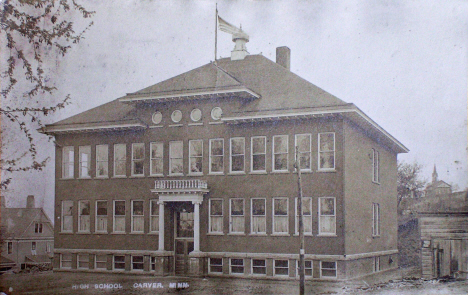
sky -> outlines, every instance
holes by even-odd
[[[218,10],[221,17],[234,25],[241,25],[250,38],[247,48],[251,54],[261,54],[274,61],[276,47],[287,46],[291,49],[291,71],[346,102],[352,102],[409,149],[409,154],[399,154],[398,159],[410,163],[415,161],[423,165],[423,176],[430,181],[433,168],[436,163],[439,179],[455,184],[460,190],[468,187],[467,111],[468,51],[468,1],[442,0],[385,1],[381,0],[345,1],[218,1]],[[195,68],[214,60],[215,1],[148,1],[103,1],[79,0],[87,9],[97,11],[92,19],[94,23],[80,43],[74,46],[63,59],[50,59],[50,75],[57,88],[56,99],[71,94],[72,102],[65,110],[43,119],[43,123],[51,123],[92,108]],[[51,156],[51,160],[44,171],[16,174],[6,194],[10,206],[24,206],[27,194],[35,194],[37,204],[44,206],[49,216],[53,216],[54,182],[53,176],[54,146],[45,136],[38,135],[41,157]],[[229,34],[218,32],[218,57],[228,57],[234,45]],[[76,21],[78,26],[84,22]]]

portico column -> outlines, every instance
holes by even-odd
[[[159,251],[164,251],[164,231],[165,227],[164,226],[164,219],[165,221],[164,214],[164,201],[158,201],[159,209]]]
[[[200,250],[200,220],[199,207],[201,203],[200,201],[192,201],[192,202],[194,205],[194,252],[199,252]]]

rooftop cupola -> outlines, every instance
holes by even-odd
[[[236,43],[234,49],[231,53],[231,60],[243,60],[249,53],[246,48],[246,43],[249,42],[249,36],[242,30],[242,26],[239,28],[229,23],[217,15],[217,20],[219,28],[222,31],[228,33],[232,35],[232,41]]]

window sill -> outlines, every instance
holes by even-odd
[[[291,235],[288,233],[273,233],[269,236],[276,237],[287,237]]]
[[[380,182],[374,181],[371,182],[378,185],[380,185]]]
[[[216,125],[225,124],[221,121],[217,121],[219,122],[209,122],[210,125]]]
[[[288,174],[291,172],[288,170],[280,170],[276,171],[275,170],[271,171],[271,174]]]
[[[131,232],[128,234],[135,235],[143,235],[146,233],[142,232]]]
[[[314,235],[310,233],[304,233],[304,236],[308,236],[312,237]],[[299,233],[296,233],[292,236],[299,236]]]
[[[378,235],[373,235],[372,238],[380,238],[382,236]]]
[[[109,232],[105,231],[96,231],[91,234],[99,235],[104,234],[109,234]]]
[[[73,231],[62,231],[60,232],[58,233],[60,234],[74,234]]]
[[[146,233],[149,235],[159,235],[159,232],[148,232],[150,233]]]
[[[79,177],[76,179],[83,180],[90,180],[94,178],[90,177]]]
[[[132,175],[128,178],[143,178],[146,176],[144,175]]]
[[[269,236],[265,233],[250,233],[249,236],[260,236],[264,237]]]
[[[316,236],[321,237],[339,237],[335,234],[319,234]]]
[[[224,172],[211,172],[207,175],[224,175]]]
[[[260,175],[264,175],[269,174],[265,171],[252,171],[248,173],[251,174],[256,175],[254,174]]]
[[[150,177],[160,177],[158,178],[163,177],[165,176],[162,174],[154,174],[152,175],[147,176]]]
[[[93,179],[100,180],[109,179],[109,177],[107,176],[97,176]]]
[[[232,176],[241,175],[245,175],[247,174],[243,171],[238,171],[240,172],[229,172],[228,175]]]
[[[165,126],[162,125],[152,125],[154,126],[149,126],[149,128],[161,128]]]
[[[226,234],[222,233],[212,232],[213,233],[208,233],[205,235],[210,236],[223,236]]]
[[[168,127],[181,127],[184,125],[182,124],[170,124],[172,125],[168,125]]]
[[[319,169],[317,170],[316,171],[316,172],[327,173],[335,173],[338,171],[335,169]]]
[[[110,178],[117,179],[127,178],[127,176],[126,175],[115,175]]]
[[[76,232],[76,234],[84,235],[85,234],[91,234],[91,232],[89,231],[82,231],[80,232]]]
[[[235,236],[244,236],[247,234],[243,233],[229,233],[226,235]]]
[[[201,123],[189,123],[188,126],[203,126],[203,125],[202,121]]]
[[[167,175],[169,177],[177,177],[186,176],[182,173],[176,173]]]
[[[128,233],[124,232],[112,232],[109,234],[114,235],[125,235]]]

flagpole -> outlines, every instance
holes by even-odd
[[[215,23],[215,50],[214,54],[215,54],[214,61],[215,65],[217,62],[217,29],[218,31],[217,27],[218,17],[217,2],[216,4],[216,8]]]

